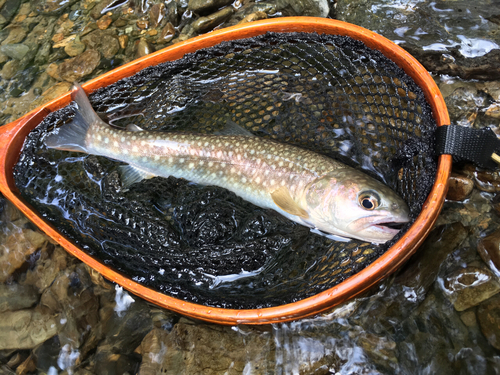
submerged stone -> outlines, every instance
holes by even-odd
[[[17,0],[6,0],[0,10],[0,24],[4,23],[8,23],[13,17],[16,13],[21,3],[21,1]]]
[[[29,47],[24,44],[9,44],[5,45],[0,46],[0,52],[14,59],[21,60],[28,52],[29,51]]]
[[[478,242],[477,250],[479,254],[483,260],[498,277],[500,277],[500,229],[483,238]]]
[[[197,32],[204,32],[210,30],[214,28],[223,22],[233,14],[234,10],[231,6],[222,9],[208,16],[197,19],[192,25],[193,29]]]
[[[463,311],[471,307],[476,306],[487,299],[500,292],[500,284],[496,277],[488,270],[471,266],[458,270],[449,275],[444,278],[444,290],[447,297],[453,304],[457,311]]]
[[[39,299],[39,295],[37,290],[33,287],[28,285],[22,285],[16,284],[8,285],[0,284],[0,312],[10,311],[14,311],[29,308],[33,306],[37,303]]]
[[[492,346],[498,350],[500,350],[500,297],[495,297],[479,306],[477,313],[478,320],[480,324],[481,330],[488,341]]]
[[[95,50],[90,49],[79,55],[76,57],[66,60],[58,66],[58,70],[59,76],[64,80],[70,82],[76,82],[80,81],[85,77],[92,73],[96,69],[99,64],[100,60],[100,53]]]
[[[78,0],[42,0],[39,2],[37,2],[36,7],[37,12],[46,15],[58,15],[62,13],[65,9],[74,4]]]
[[[188,9],[198,14],[203,15],[209,14],[209,13],[233,3],[233,0],[189,0]]]
[[[457,201],[461,201],[467,198],[471,194],[474,187],[474,182],[470,179],[464,176],[454,173],[452,173],[449,179],[449,188],[446,197],[446,199]]]

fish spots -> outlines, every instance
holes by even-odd
[[[213,167],[214,163],[210,161],[208,164],[209,167]]]
[[[275,180],[271,179],[270,181],[270,185],[272,186],[275,185]]]
[[[142,162],[146,163],[148,160],[149,159],[145,156],[143,157],[142,157],[141,161],[142,159]]]
[[[119,143],[116,141],[114,141],[113,144],[113,146],[118,148],[119,147]]]
[[[137,139],[137,135],[136,137],[135,135],[130,138],[135,141]]]
[[[157,161],[161,158],[160,157],[159,155],[155,155],[154,158],[155,161]]]
[[[241,180],[242,183],[246,183],[247,182],[247,178],[245,177],[244,176]]]
[[[185,162],[185,159],[183,158],[179,158],[179,163],[181,163],[181,164]]]
[[[199,163],[200,166],[203,166],[204,165],[204,161],[202,159]]]
[[[173,157],[169,157],[168,160],[168,161],[171,165],[173,162]]]
[[[134,152],[138,152],[138,147],[137,146],[133,146],[132,151]]]
[[[261,179],[258,175],[255,179],[255,181],[258,185],[261,181]]]
[[[283,161],[281,161],[277,164],[281,167],[284,165]]]
[[[125,138],[123,135],[120,140],[122,141],[120,142],[125,142]]]
[[[109,143],[109,139],[107,136],[104,140],[104,143],[107,144]]]
[[[98,141],[101,141],[102,140],[102,136],[100,135],[97,136]]]
[[[188,166],[190,169],[194,168],[194,163],[192,162],[190,162]]]

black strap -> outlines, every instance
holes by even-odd
[[[437,154],[451,154],[454,161],[469,161],[474,163],[483,168],[494,169],[499,166],[492,158],[493,153],[500,155],[500,140],[492,130],[486,127],[479,129],[470,128],[456,125],[446,125],[438,127],[436,134]]]

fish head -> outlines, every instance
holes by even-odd
[[[331,172],[315,180],[306,188],[303,200],[310,218],[310,224],[324,232],[374,243],[380,244],[392,239],[399,231],[398,227],[410,220],[408,207],[404,200],[386,185],[363,173],[351,168],[342,168]]]

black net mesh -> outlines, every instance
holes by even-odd
[[[397,191],[409,204],[413,219],[417,216],[432,186],[436,170],[436,160],[433,149],[435,124],[422,92],[404,72],[380,53],[351,38],[310,34],[268,34],[263,36],[225,43],[142,71],[134,76],[100,89],[89,97],[92,105],[103,119],[115,125],[135,124],[147,130],[202,132],[215,132],[231,120],[259,136],[293,144],[339,159],[383,181]],[[175,178],[156,178],[136,184],[128,191],[120,190],[119,163],[100,157],[46,149],[42,140],[52,129],[70,121],[75,108],[73,104],[49,115],[29,136],[14,174],[22,196],[62,232],[88,253],[140,283],[167,294],[190,301],[218,307],[251,308],[274,306],[302,299],[332,287],[365,267],[390,247],[395,240],[380,246],[353,240],[348,243],[332,241],[284,218],[273,211],[258,208],[221,188],[195,185]]]

